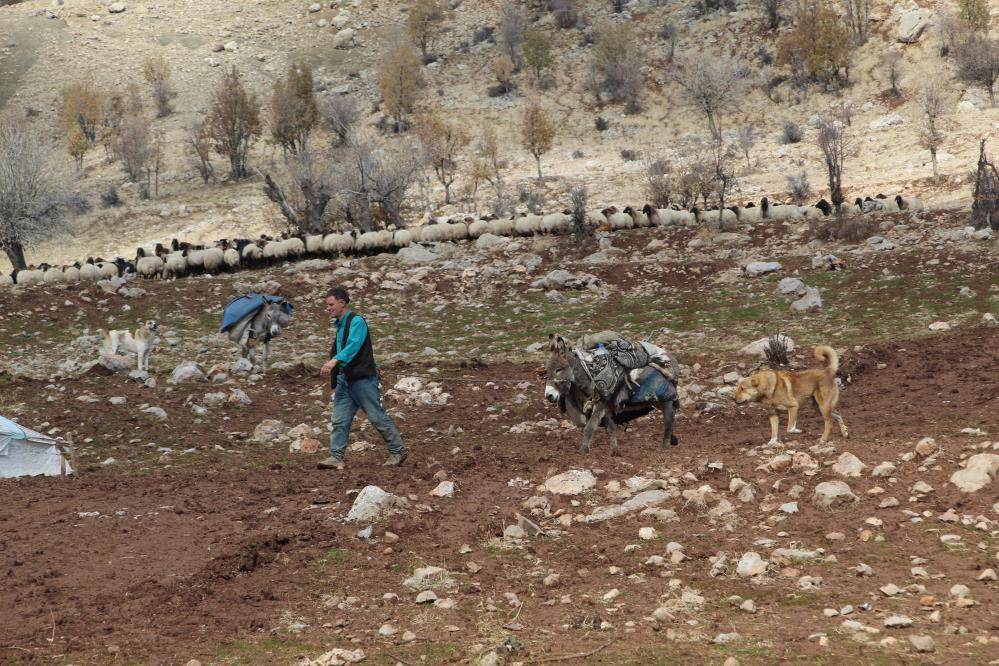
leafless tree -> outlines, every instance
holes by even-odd
[[[361,115],[360,109],[353,97],[346,95],[330,95],[322,100],[320,104],[320,113],[325,127],[335,135],[336,139],[335,145],[340,146],[344,145],[354,124],[360,119]]]
[[[845,160],[850,147],[845,129],[838,121],[823,119],[820,125],[817,140],[818,147],[822,151],[827,171],[831,202],[838,211],[844,200],[842,189],[842,177]]]
[[[39,133],[21,122],[0,120],[0,245],[14,268],[22,269],[26,267],[24,250],[40,242],[63,233],[73,210],[68,178],[56,159],[57,149]]]
[[[922,122],[920,130],[920,145],[930,152],[934,179],[939,181],[939,175],[937,153],[945,138],[940,126],[940,119],[946,112],[950,105],[944,86],[934,77],[928,76],[921,92],[921,100]]]
[[[870,0],[844,0],[843,2],[846,15],[846,21],[857,44],[862,44],[866,43],[868,36],[868,27],[870,19]]]
[[[811,193],[811,187],[806,170],[802,170],[796,174],[790,174],[785,176],[789,192],[797,205],[801,206]]]
[[[776,30],[779,26],[781,18],[781,9],[787,0],[759,0],[759,4],[765,15],[766,19],[766,25],[769,30]]]
[[[641,69],[642,55],[639,49],[639,40],[629,23],[604,23],[596,28],[596,38],[592,52],[590,85],[599,99],[600,92],[605,92],[613,102],[624,102],[628,113],[637,113],[640,109],[640,101],[643,85]]]
[[[445,204],[451,204],[451,188],[457,176],[458,170],[458,155],[471,139],[462,128],[455,124],[447,122],[433,115],[424,116],[417,126],[417,133],[423,146],[429,164],[437,178],[445,189]]]
[[[406,141],[390,148],[378,145],[362,137],[352,137],[339,158],[341,167],[339,195],[347,204],[358,225],[364,230],[373,229],[372,214],[373,206],[381,206],[393,222],[402,225],[402,208],[409,190],[426,163],[425,155],[415,141]]]
[[[573,227],[573,235],[578,245],[593,235],[593,229],[588,220],[587,215],[588,191],[585,184],[579,184],[574,186],[570,190],[570,201],[572,213]]]
[[[236,68],[232,67],[223,73],[223,78],[213,96],[211,109],[207,118],[207,129],[215,152],[229,159],[230,165],[230,179],[240,179],[246,175],[249,150],[261,133],[260,105],[255,94],[247,91]]]
[[[212,142],[205,119],[200,119],[187,128],[184,141],[185,148],[191,162],[199,175],[206,184],[214,177],[214,168],[211,160]]]
[[[971,220],[976,229],[989,228],[999,232],[999,174],[993,162],[988,159],[985,151],[986,139],[981,139],[980,144],[980,156],[978,161],[972,207]]]
[[[472,165],[472,178],[476,183],[481,180],[489,184],[493,190],[495,197],[491,205],[492,212],[498,216],[508,214],[510,207],[510,199],[504,174],[508,165],[502,154],[497,136],[493,124],[486,123],[482,126],[480,139],[477,148],[477,154]]]
[[[964,81],[980,85],[988,91],[991,106],[995,106],[995,94],[994,89],[996,81],[999,76],[999,42],[981,33],[966,33],[963,38],[955,45],[955,55],[958,71],[958,76]]]
[[[171,69],[169,63],[161,56],[157,56],[146,59],[143,70],[144,79],[150,84],[154,101],[157,109],[156,117],[164,117],[172,114],[171,101],[177,95],[171,83]]]
[[[882,67],[888,79],[891,86],[891,94],[897,97],[901,95],[898,87],[898,83],[902,74],[902,69],[903,55],[900,51],[893,49],[887,49],[882,58]]]
[[[735,141],[741,152],[745,157],[748,171],[752,169],[750,157],[750,152],[755,145],[756,137],[754,133],[754,127],[750,122],[740,127],[736,132],[735,137]]]
[[[277,204],[290,230],[294,233],[319,234],[325,231],[325,218],[327,207],[335,195],[333,172],[333,161],[326,155],[306,150],[287,153],[285,161],[288,174],[281,184],[275,181],[270,174],[264,174],[264,194],[273,202]]]
[[[722,58],[705,54],[680,58],[674,73],[674,80],[678,83],[688,102],[705,116],[711,135],[716,142],[720,142],[724,115],[735,106],[734,102],[740,99],[748,87],[747,77],[742,67],[732,58]]]
[[[129,179],[134,182],[140,182],[147,174],[146,170],[151,156],[151,126],[149,121],[142,113],[129,113],[122,119],[115,136],[115,150],[122,160],[122,165]]]
[[[525,32],[529,25],[528,16],[522,7],[514,5],[508,5],[504,10],[499,21],[497,33],[499,43],[514,64],[515,68],[519,70],[523,62],[521,50],[525,37]]]
[[[644,193],[646,198],[654,207],[665,208],[674,202],[676,183],[676,175],[673,163],[664,155],[657,151],[649,154],[645,157],[643,173],[644,177]]]
[[[406,29],[415,43],[419,46],[424,62],[428,61],[429,52],[436,40],[437,34],[444,19],[445,15],[443,0],[414,0],[409,7],[406,22]]]

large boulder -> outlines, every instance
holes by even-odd
[[[476,239],[475,245],[478,250],[488,250],[501,247],[509,243],[511,239],[507,237],[494,235],[489,233],[486,233]]]
[[[414,265],[431,263],[440,257],[420,244],[413,244],[399,250],[396,256],[403,264]]]
[[[747,276],[754,277],[780,271],[782,267],[779,262],[774,262],[752,261],[744,267],[744,271]]]
[[[992,480],[999,472],[999,454],[981,453],[971,456],[965,463],[965,468],[954,472],[950,478],[950,482],[964,492],[975,492],[982,489],[991,484]]]
[[[924,8],[918,8],[903,13],[900,17],[896,37],[897,41],[901,43],[913,43],[917,42],[924,31],[930,24],[934,15],[931,10]]]
[[[816,486],[813,497],[813,502],[816,507],[822,509],[842,504],[856,502],[860,500],[852,491],[847,483],[840,481],[828,481],[819,484]]]
[[[804,295],[792,303],[790,307],[792,311],[801,312],[813,312],[822,308],[822,299],[818,288],[812,287],[806,287]]]
[[[369,485],[361,490],[346,517],[346,522],[372,522],[381,518],[389,511],[398,504],[399,498],[377,486]]]
[[[176,367],[167,381],[172,384],[177,384],[195,381],[205,381],[206,377],[200,366],[195,361],[185,361]]]

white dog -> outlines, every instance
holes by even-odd
[[[137,330],[133,331],[129,330],[100,330],[103,339],[101,353],[108,355],[115,355],[123,351],[137,354],[137,364],[138,370],[148,372],[149,366],[149,358],[156,338],[157,323],[153,321],[143,322],[139,321]]]

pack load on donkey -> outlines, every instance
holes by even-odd
[[[676,384],[678,369],[676,363],[662,348],[647,342],[632,342],[611,330],[582,337],[573,349],[561,337],[549,336],[551,355],[546,368],[546,399],[555,404],[570,421],[584,428],[582,452],[588,451],[590,439],[598,426],[602,425],[607,429],[612,453],[617,456],[616,425],[626,423],[658,409],[664,414],[663,446],[678,443],[671,430],[678,403]]]

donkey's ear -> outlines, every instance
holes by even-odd
[[[556,336],[551,332],[548,337],[548,342],[549,350],[553,352],[558,350],[557,349]]]
[[[560,353],[565,353],[567,349],[567,345],[564,339],[560,335],[556,339],[556,350]]]

